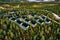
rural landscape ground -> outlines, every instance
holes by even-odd
[[[60,40],[60,3],[51,2],[47,3],[42,2],[44,3],[40,2],[36,3],[37,2],[23,2],[21,3],[0,3],[0,40]]]

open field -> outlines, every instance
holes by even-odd
[[[58,3],[15,3],[17,4],[13,3],[14,4],[10,3],[3,3],[1,4],[0,5],[0,40],[60,40],[60,4]],[[36,23],[36,26],[32,25]],[[29,16],[30,14],[30,18]],[[32,22],[29,22],[30,21]]]

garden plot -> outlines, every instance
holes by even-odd
[[[51,22],[51,19],[47,18],[47,17],[43,15],[41,16],[43,20],[43,22],[44,20],[46,24],[47,22],[47,24]]]
[[[45,15],[42,14],[38,14],[33,12],[29,12],[28,14],[26,14],[26,11],[22,10],[21,11],[13,10],[8,12],[7,17],[10,21],[17,23],[22,29],[25,29],[25,30],[28,29],[29,27],[28,25],[30,25],[31,27],[36,27],[39,24],[42,25],[45,23],[45,24],[50,24],[52,21],[56,23],[58,23]],[[19,21],[17,22],[18,19]],[[20,22],[22,22],[21,24]],[[19,21],[21,21],[19,22]],[[44,11],[44,10],[43,10]],[[47,10],[46,11],[47,11]],[[24,12],[23,11],[24,11]],[[49,12],[49,11],[48,11]],[[22,12],[23,12],[23,13]],[[22,13],[22,14],[21,14]],[[23,25],[24,25],[24,26]]]
[[[46,23],[47,24],[48,24],[52,21],[50,19],[43,15],[41,17],[40,15],[37,19],[37,17],[33,19],[35,19],[37,23],[42,24]]]
[[[10,18],[9,20],[16,23],[17,24],[23,29],[26,30],[28,27],[29,29],[29,24],[23,22],[22,19],[23,18],[18,18],[14,17],[16,18]]]
[[[25,23],[21,22],[23,21],[17,20],[16,22],[21,28],[25,30],[29,28],[29,24]]]
[[[20,20],[32,26],[33,27],[35,27],[37,24],[35,20],[30,20],[27,18],[20,18]]]
[[[24,22],[23,22],[21,18],[18,19],[12,18],[10,21],[14,22],[20,26],[21,28],[25,30],[29,28],[29,24],[28,24]]]
[[[33,27],[34,27],[38,24],[37,23],[35,20],[31,20],[31,24],[29,24]]]
[[[51,20],[45,16],[43,15],[39,15],[41,16],[31,13],[33,14],[23,15],[17,14],[16,11],[11,11],[8,16],[7,16],[10,21],[14,22],[20,26],[21,28],[25,30],[29,28],[30,26],[35,27],[36,27],[38,22],[40,25],[46,23],[47,24],[51,22]]]

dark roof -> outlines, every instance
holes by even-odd
[[[23,23],[19,20],[15,21],[19,24]]]
[[[46,17],[46,22],[49,22],[51,20],[47,18]]]
[[[12,16],[13,15],[9,15],[8,18],[11,18]]]
[[[41,23],[45,21],[41,19],[40,18],[38,22],[39,22]]]
[[[31,15],[33,16],[36,15],[32,13]]]
[[[36,24],[36,21],[34,20],[31,21],[32,24]]]
[[[21,17],[24,19],[27,17],[23,16]]]
[[[42,15],[41,17],[44,19],[45,19],[45,16]]]
[[[17,19],[15,18],[10,19],[14,21]]]
[[[24,23],[21,25],[25,27],[30,26],[28,24]]]
[[[25,19],[25,21],[29,22],[29,19]]]

